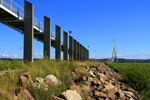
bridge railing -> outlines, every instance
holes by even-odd
[[[0,5],[2,5],[3,6],[17,15],[18,19],[22,20],[23,18],[24,20],[24,9],[22,7],[12,0],[0,0]],[[34,26],[41,32],[43,32],[44,29],[43,26],[42,22],[41,22],[36,18],[34,18]]]

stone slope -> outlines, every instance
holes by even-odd
[[[121,76],[115,72],[110,68],[107,65],[103,64],[99,64],[101,65],[93,66],[84,66],[80,69],[79,73],[82,69],[84,72],[86,72],[79,75],[78,70],[74,71],[74,80],[72,80],[72,85],[71,83],[70,89],[74,89],[75,90],[79,93],[82,94],[85,100],[139,100],[141,99],[139,94],[137,94],[139,93],[118,80],[121,80]]]

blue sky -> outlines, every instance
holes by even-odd
[[[90,57],[98,58],[102,58],[111,57],[112,49],[112,40],[115,39],[117,48],[117,53],[119,57],[130,58],[150,58],[150,45],[149,47],[150,39],[150,12],[149,14],[150,8],[150,0],[28,0],[33,3],[35,8],[35,16],[43,22],[43,16],[49,16],[52,20],[52,30],[54,33],[56,24],[61,26],[62,30],[67,31],[72,30],[72,36],[83,44],[87,47],[90,46],[89,51],[90,49]],[[22,35],[14,30],[7,27],[7,26],[0,24],[0,30],[1,34],[0,41],[0,55],[4,56],[23,57],[23,35]],[[43,44],[35,40],[34,44],[34,48],[35,56],[42,56],[43,48]],[[23,0],[14,0],[23,7]],[[54,58],[54,48],[52,51],[52,55]]]

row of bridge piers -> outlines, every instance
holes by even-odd
[[[33,41],[35,34],[40,37],[41,36],[44,44],[43,51],[44,58],[52,59],[51,58],[50,51],[51,51],[50,49],[52,45],[52,41],[53,42],[53,46],[55,49],[55,59],[59,61],[62,58],[67,61],[67,60],[74,61],[84,61],[89,59],[89,50],[81,44],[75,39],[71,36],[69,36],[67,32],[63,31],[63,42],[61,41],[62,31],[60,26],[56,25],[55,28],[55,38],[51,37],[51,19],[45,16],[44,19],[44,31],[42,32],[41,33],[39,28],[39,32],[34,32],[34,9],[33,5],[29,2],[25,0],[24,11],[24,61],[27,62],[33,62]],[[61,57],[61,52],[63,52],[63,57]]]

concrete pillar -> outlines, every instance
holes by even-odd
[[[50,53],[51,41],[50,28],[50,23],[51,21],[49,20],[51,19],[45,16],[44,17],[44,58],[46,58],[50,59]]]
[[[83,61],[85,61],[85,47],[83,45]]]
[[[68,33],[66,32],[65,31],[63,37],[64,41],[63,39],[64,45],[63,43],[64,48],[64,52],[63,56],[64,60],[68,60]]]
[[[85,60],[87,60],[87,49],[85,47]]]
[[[24,61],[27,62],[33,62],[33,46],[34,32],[33,25],[34,27],[34,9],[33,5],[25,0],[24,13]]]
[[[56,41],[56,45],[55,56],[56,60],[61,60],[61,27],[56,25],[56,29],[55,32],[56,30],[55,34],[56,32],[55,36],[56,34],[55,38],[56,36],[56,40],[55,43]]]
[[[84,61],[84,48],[85,47],[81,46],[81,51],[82,53],[81,60]]]
[[[79,59],[79,46],[77,41],[76,41],[77,53],[77,62]]]
[[[89,50],[87,50],[87,60],[89,60]]]
[[[69,36],[69,58],[72,62],[73,58],[73,37],[71,36]]]
[[[82,61],[82,48],[80,42],[79,45],[79,60]]]
[[[83,56],[83,49],[81,43],[80,45],[80,59],[82,62],[83,58],[82,60]]]
[[[86,47],[84,51],[85,52],[84,55],[85,53],[84,59],[87,60],[86,57]]]
[[[86,62],[86,48],[84,46],[84,59]]]
[[[0,0],[0,5],[2,1]]]
[[[87,60],[86,57],[86,48],[84,48],[84,53],[85,51],[84,55],[84,59]]]
[[[83,62],[84,60],[84,48],[85,47],[81,46],[82,50],[81,48],[82,52],[81,50],[82,54],[82,58],[81,58]]]
[[[76,49],[76,60],[78,60],[78,51],[77,40],[75,41]]]
[[[81,44],[81,61],[84,61],[84,48]]]
[[[74,60],[77,60],[77,42],[74,38]]]
[[[79,42],[79,60],[82,61],[82,54],[83,56],[82,51],[82,46]]]
[[[84,59],[86,62],[86,48],[84,46]]]

